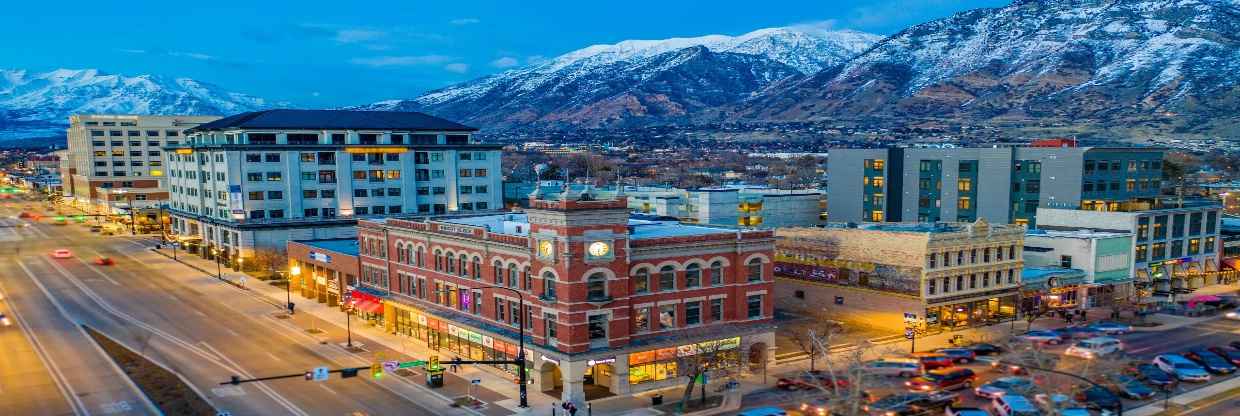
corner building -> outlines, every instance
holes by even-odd
[[[464,359],[514,359],[521,325],[525,326],[526,356],[533,391],[540,391],[583,406],[588,399],[633,393],[682,384],[676,363],[706,342],[736,350],[734,366],[761,369],[774,347],[772,258],[774,246],[773,232],[630,219],[625,196],[596,194],[590,189],[536,191],[525,213],[403,219],[359,220],[361,275],[355,292],[381,304],[383,324],[391,332],[413,336],[444,353],[440,357],[460,356]]]

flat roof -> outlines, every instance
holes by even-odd
[[[628,222],[631,240],[677,237],[718,234],[734,234],[737,230],[724,228],[685,224],[671,221],[654,221],[630,218]]]
[[[654,216],[637,214],[630,217],[627,223],[630,232],[628,237],[632,240],[718,234],[734,234],[737,230],[723,227],[683,224],[673,219],[669,220],[661,220]],[[501,214],[435,219],[430,220],[437,222],[485,228],[492,233],[525,236],[529,235],[529,228],[528,215],[523,213],[506,213]]]
[[[1045,237],[1068,238],[1105,238],[1131,236],[1133,233],[1106,231],[1101,231],[1089,229],[1077,229],[1073,230],[1057,229],[1029,229],[1026,234],[1029,237]]]
[[[305,240],[293,241],[311,247],[347,255],[356,256],[359,254],[358,240],[355,238],[343,238],[339,239]]]
[[[944,223],[887,223],[883,224],[860,224],[857,228],[866,230],[870,230],[894,232],[937,233],[952,232],[958,232],[965,229],[964,225]]]
[[[205,123],[187,130],[189,132],[235,129],[322,129],[345,130],[409,130],[476,131],[477,128],[467,126],[451,121],[419,112],[339,110],[274,109],[242,113]]]

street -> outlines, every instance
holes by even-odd
[[[310,414],[445,414],[446,409],[431,409],[431,403],[441,403],[411,381],[391,376],[377,382],[362,374],[357,379],[308,382],[299,378],[220,387],[232,375],[247,377],[300,373],[318,366],[363,366],[371,363],[335,344],[334,332],[316,336],[299,328],[310,318],[279,319],[275,306],[229,285],[212,282],[203,285],[200,273],[146,250],[147,244],[127,235],[101,237],[79,224],[57,225],[14,218],[26,206],[44,207],[41,203],[9,203],[0,204],[4,227],[0,229],[0,287],[6,298],[3,308],[17,321],[0,335],[11,355],[4,357],[0,391],[0,408],[7,414],[157,414],[156,410],[77,325],[84,325],[100,332],[179,375],[216,408],[235,415]],[[51,258],[49,251],[68,248],[74,256],[63,259]],[[91,263],[98,257],[110,257],[116,264],[104,266]],[[354,338],[365,346],[367,340]]]

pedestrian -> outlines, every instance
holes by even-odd
[[[570,402],[568,408],[569,416],[575,416],[578,410],[574,404]]]
[[[457,373],[459,368],[458,362],[460,361],[460,357],[455,355],[453,361],[450,366],[450,371],[454,373]]]

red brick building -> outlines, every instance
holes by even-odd
[[[774,243],[772,231],[751,231],[631,218],[624,196],[599,195],[588,189],[532,195],[527,212],[471,216],[363,220],[358,223],[362,271],[355,291],[378,298],[383,306],[381,320],[389,331],[414,337],[448,354],[477,359],[511,359],[515,354],[520,324],[525,326],[528,368],[535,387],[583,405],[586,395],[627,394],[683,383],[676,371],[675,358],[693,354],[700,345],[716,341],[760,366],[773,346],[772,262]]]

